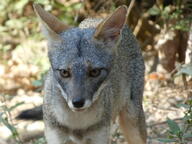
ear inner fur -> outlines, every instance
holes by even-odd
[[[112,15],[102,22],[97,26],[96,31],[94,35],[95,38],[98,39],[103,39],[101,38],[105,39],[113,37],[118,37],[120,33],[120,31],[126,22],[127,18],[127,8],[126,6],[122,6],[118,8]]]

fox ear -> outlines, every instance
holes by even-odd
[[[96,39],[106,41],[106,40],[113,41],[118,39],[120,34],[121,30],[126,22],[127,16],[127,7],[124,5],[116,9],[116,10],[112,15],[102,22],[97,26],[96,31],[94,35],[94,39],[95,37]]]
[[[37,15],[40,19],[42,24],[42,31],[46,37],[47,38],[51,40],[58,40],[56,41],[60,40],[60,38],[58,34],[65,30],[69,28],[70,27],[66,25],[60,21],[53,15],[47,12],[38,4],[33,4],[34,9]]]

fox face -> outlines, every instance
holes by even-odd
[[[70,28],[58,20],[57,18],[43,10],[39,5],[34,5],[34,8],[42,23],[43,32],[48,40],[48,53],[53,73],[54,78],[57,82],[57,85],[61,91],[63,97],[66,101],[69,107],[73,111],[77,111],[85,109],[90,107],[99,97],[100,93],[105,86],[105,83],[109,75],[111,70],[114,57],[114,50],[118,42],[121,31],[126,21],[126,7],[121,7],[114,12],[111,16],[102,22],[95,28]]]
[[[107,78],[108,74],[109,74],[112,60],[112,55],[106,49],[102,49],[99,43],[93,39],[89,39],[93,36],[95,29],[84,29],[74,28],[76,29],[71,29],[67,31],[60,34],[62,41],[57,46],[49,48],[55,50],[49,51],[49,56],[54,76],[62,93],[63,96],[67,102],[69,107],[74,111],[79,110],[85,109],[92,105],[92,104],[98,97],[98,90],[104,88],[102,85]],[[54,46],[51,43],[50,46]]]

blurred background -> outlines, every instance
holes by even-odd
[[[127,23],[139,42],[144,56],[146,68],[144,102],[148,132],[148,143],[154,144],[169,143],[188,144],[192,143],[192,91],[191,93],[192,83],[191,79],[192,73],[192,0],[1,0],[0,3],[0,144],[45,144],[43,133],[43,122],[34,120],[20,120],[16,119],[19,113],[24,110],[36,107],[42,104],[43,94],[42,88],[45,76],[49,68],[49,63],[47,57],[46,41],[40,32],[40,27],[32,7],[33,2],[39,3],[48,11],[70,26],[77,26],[84,19],[89,17],[100,18],[104,18],[112,12],[119,6],[123,4],[129,6],[131,2],[130,12]],[[126,144],[116,123],[113,128],[112,144]]]

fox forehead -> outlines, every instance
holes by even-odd
[[[61,36],[62,40],[61,44],[56,47],[55,50],[51,51],[50,50],[49,57],[53,67],[56,68],[61,68],[59,69],[71,67],[74,63],[82,63],[86,64],[88,63],[93,67],[109,67],[111,62],[111,56],[110,52],[106,51],[106,49],[103,49],[102,46],[97,46],[99,45],[93,38],[93,37],[95,30],[94,28],[81,29],[79,28],[74,28],[61,33],[60,34],[60,38]]]

